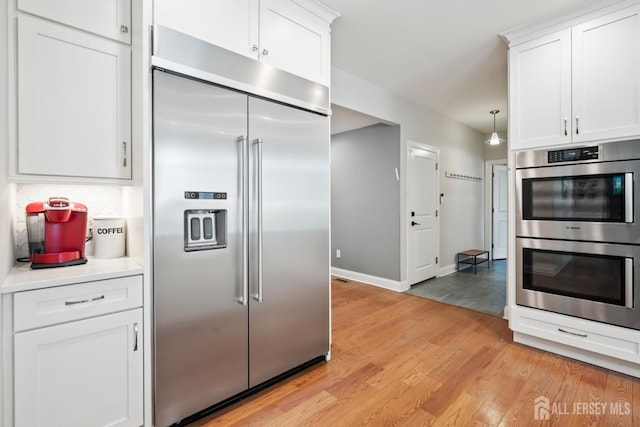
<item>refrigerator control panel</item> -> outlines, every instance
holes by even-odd
[[[186,210],[184,213],[184,251],[196,251],[223,248],[227,246],[226,239],[226,230],[227,210],[197,209],[199,210]]]
[[[185,191],[184,196],[185,199],[190,199],[221,200],[227,200],[227,192],[211,192],[189,191]]]

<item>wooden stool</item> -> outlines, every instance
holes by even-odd
[[[457,253],[457,271],[460,271],[460,264],[466,264],[473,265],[474,270],[474,274],[476,274],[477,265],[482,263],[487,262],[489,269],[490,267],[489,262],[489,251],[483,250],[472,249]],[[480,258],[482,255],[486,255],[486,257]]]

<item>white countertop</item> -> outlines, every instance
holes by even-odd
[[[32,270],[29,263],[19,263],[12,269],[0,287],[0,293],[4,294],[16,292],[91,281],[109,279],[140,274],[143,274],[143,267],[128,257],[108,259],[98,259],[88,256],[88,263],[81,265],[40,269]]]

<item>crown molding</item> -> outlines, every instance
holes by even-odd
[[[639,0],[587,0],[575,6],[567,8],[545,19],[511,29],[503,32],[498,35],[511,47],[528,41],[584,22],[603,15],[609,13],[634,5],[639,4]]]
[[[341,16],[339,13],[328,7],[319,1],[315,0],[290,0],[294,3],[297,4],[312,13],[319,17],[329,24],[330,24],[337,18]]]

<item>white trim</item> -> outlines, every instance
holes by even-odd
[[[410,186],[408,171],[408,161],[410,154],[412,148],[417,148],[434,153],[436,157],[436,163],[438,167],[435,174],[436,180],[436,199],[435,204],[439,213],[441,213],[440,202],[440,148],[413,140],[407,138],[404,153],[405,169],[404,204],[405,207],[404,212],[406,217],[404,222],[405,226],[411,220],[408,216],[410,210],[408,194]],[[405,227],[404,235],[405,239],[405,247],[406,255],[404,265],[406,283],[408,283],[409,273],[409,260],[411,257],[411,251],[408,244],[410,240],[408,235],[411,229],[410,227]],[[436,257],[441,258],[440,253],[440,214],[436,219],[436,243]],[[436,267],[436,277],[440,277],[439,264]]]
[[[455,263],[448,265],[440,268],[437,277],[440,277],[448,275],[456,272],[457,268]]]
[[[505,305],[504,310],[503,318],[507,320],[511,319],[510,318],[510,307],[507,303],[507,305]]]
[[[331,274],[338,277],[356,281],[394,291],[399,292],[404,292],[408,290],[409,286],[406,281],[396,281],[388,279],[357,272],[342,269],[334,267],[331,267]]]
[[[567,345],[522,333],[514,331],[513,336],[514,342],[522,344],[564,356],[622,373],[638,378],[640,378],[640,368],[638,364],[628,361],[611,357],[606,355],[595,353]]]
[[[500,33],[500,37],[511,47],[528,41],[584,22],[633,5],[639,2],[636,0],[586,0],[574,6],[565,9],[543,20],[528,24]]]
[[[337,18],[341,16],[340,13],[317,1],[295,0],[290,0],[294,3],[297,4],[303,8],[317,16],[322,19],[327,23],[330,24]]]

